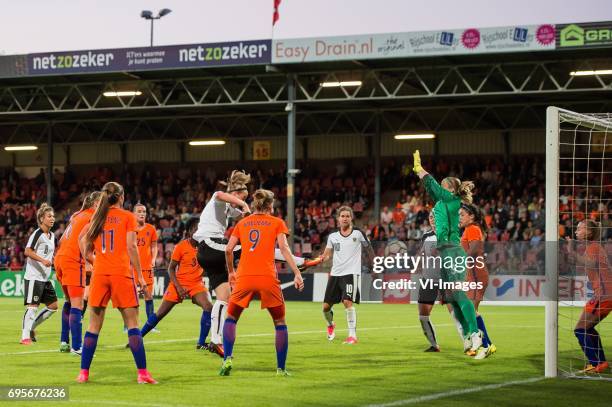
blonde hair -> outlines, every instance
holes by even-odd
[[[274,193],[271,191],[263,189],[259,189],[252,195],[253,201],[252,205],[255,211],[259,212],[263,212],[271,209],[274,201]]]
[[[43,203],[37,211],[37,221],[39,225],[42,224],[42,221],[46,214],[46,213],[50,212],[54,212],[53,208],[46,203]]]
[[[251,180],[251,176],[243,171],[233,170],[227,182],[223,181],[220,181],[220,184],[226,187],[226,192],[248,191],[247,184],[249,184]]]
[[[145,212],[147,208],[144,204],[143,204],[139,202],[137,203],[133,206],[133,212],[135,212],[137,207],[141,207],[145,208]]]
[[[85,210],[90,208],[94,206],[94,205],[99,199],[102,193],[99,191],[94,191],[86,196],[84,199],[82,209]]]
[[[462,201],[471,204],[473,200],[472,193],[474,186],[473,182],[469,181],[461,182],[461,180],[455,177],[447,177],[442,180],[443,183],[447,183],[450,187],[452,191],[455,195],[459,196]]]
[[[339,217],[343,211],[344,213],[345,211],[350,213],[351,218],[354,218],[354,214],[352,208],[348,206],[345,205],[340,207],[337,210],[337,215]]]
[[[86,238],[87,243],[91,244],[93,241],[101,232],[107,217],[110,206],[117,204],[124,192],[123,187],[119,184],[115,182],[108,182],[103,187],[101,193],[100,203],[91,220],[91,225],[87,233]]]

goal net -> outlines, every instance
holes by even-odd
[[[547,109],[546,162],[546,271],[547,278],[545,375],[550,378],[559,375],[566,377],[591,378],[612,380],[611,371],[600,366],[605,357],[612,358],[612,314],[605,318],[607,313],[612,313],[612,232],[610,228],[610,213],[612,193],[612,114],[581,114],[553,107]]]

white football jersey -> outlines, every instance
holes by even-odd
[[[201,214],[197,230],[193,235],[193,239],[199,242],[203,241],[206,238],[223,238],[227,229],[229,218],[239,217],[242,213],[241,211],[236,208],[232,208],[230,204],[216,199],[218,192],[215,192],[212,196],[210,200],[206,205]]]
[[[433,230],[426,232],[423,236],[423,243],[419,256],[421,253],[424,255],[422,267],[422,274],[424,278],[431,279],[436,279],[440,278],[440,270],[437,266],[435,257],[437,254],[435,251],[437,243],[437,238]]]
[[[327,241],[326,248],[333,248],[333,259],[331,272],[331,276],[339,276],[361,274],[362,258],[362,247],[369,245],[369,241],[363,232],[358,229],[352,229],[351,233],[345,237],[339,230],[330,234]]]
[[[55,249],[56,237],[52,232],[48,233],[44,233],[39,227],[29,237],[26,247],[30,248],[35,251],[37,255],[52,262]],[[45,282],[49,281],[51,273],[51,266],[47,267],[41,263],[28,257],[27,256],[24,278],[28,280],[35,280]]]

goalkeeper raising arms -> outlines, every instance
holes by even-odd
[[[437,241],[437,249],[442,260],[441,278],[445,282],[458,282],[465,281],[466,274],[465,267],[465,260],[466,254],[460,244],[459,219],[459,212],[462,202],[471,203],[473,183],[469,182],[461,182],[458,178],[447,177],[439,184],[421,165],[420,153],[417,149],[413,154],[414,162],[414,171],[422,181],[427,192],[435,203],[433,210],[435,222],[435,230]],[[482,336],[478,329],[475,309],[473,304],[468,298],[464,291],[456,289],[445,295],[445,300],[453,306],[455,316],[461,324],[465,337],[467,353],[471,356],[475,356],[482,345]],[[452,260],[451,267],[448,267],[448,259]]]

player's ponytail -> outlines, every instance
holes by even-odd
[[[83,209],[84,210],[92,208],[100,198],[100,197],[102,193],[99,191],[94,191],[86,196],[83,202],[82,210]]]
[[[253,201],[252,205],[254,210],[257,212],[264,212],[271,211],[274,200],[274,193],[271,191],[263,189],[257,189],[253,195]]]
[[[46,203],[43,203],[37,211],[37,216],[36,216],[38,224],[41,225],[46,214],[46,213],[50,212],[54,212],[53,208]]]
[[[102,231],[110,207],[118,203],[124,192],[123,187],[119,184],[115,182],[109,182],[104,185],[100,194],[100,202],[92,218],[90,227],[85,238],[89,246],[92,243]]]
[[[473,182],[469,181],[461,182],[459,178],[453,177],[447,177],[441,182],[447,183],[450,187],[451,191],[456,195],[460,197],[461,201],[467,203],[472,203],[473,200],[472,193],[474,186]]]
[[[220,181],[220,184],[226,187],[226,192],[230,193],[240,191],[248,191],[247,185],[251,182],[251,176],[243,171],[233,170],[227,182]]]
[[[473,199],[472,192],[474,188],[474,186],[473,182],[469,181],[464,181],[466,182],[461,182],[460,186],[459,186],[457,195],[460,196],[460,197],[463,202],[472,203]]]

